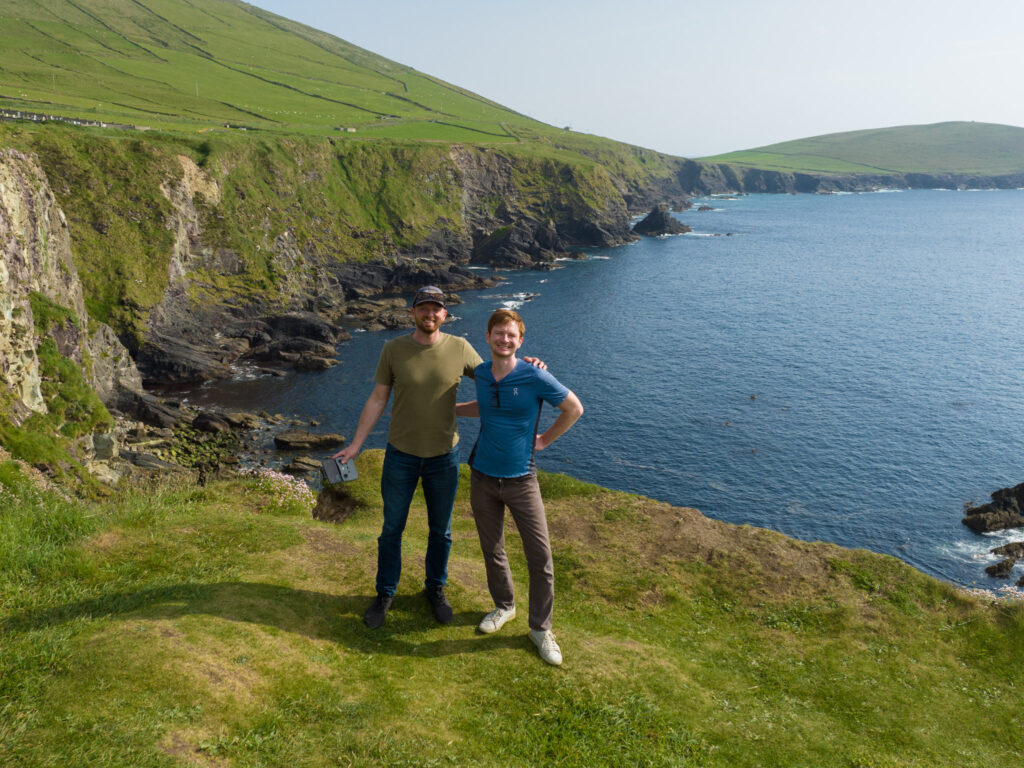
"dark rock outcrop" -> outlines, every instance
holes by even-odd
[[[334,448],[344,443],[345,439],[342,435],[330,433],[320,434],[315,434],[305,430],[295,429],[284,431],[275,435],[274,440],[276,447],[283,450],[307,451],[318,449]]]
[[[1018,559],[1010,557],[1005,559],[994,565],[986,567],[986,574],[994,578],[1009,578]]]
[[[991,549],[991,553],[1004,556],[1003,560],[996,564],[986,567],[985,572],[990,576],[994,578],[1008,578],[1011,574],[1018,560],[1024,556],[1024,542],[1014,542],[1009,544]],[[1019,583],[1018,581],[1018,586],[1024,584],[1024,577]]]
[[[261,320],[269,329],[271,336],[276,339],[287,338],[295,338],[310,339],[328,344],[333,344],[338,340],[340,329],[336,327],[317,314],[310,312],[292,312],[284,314],[266,317]]]
[[[207,412],[201,412],[192,420],[192,427],[200,431],[215,434],[229,431],[232,428],[227,421],[214,414]]]
[[[967,509],[962,522],[973,531],[981,533],[1020,527],[1024,527],[1024,483],[1013,487],[997,490],[991,494],[992,502]]]
[[[321,465],[320,461],[311,457],[301,456],[296,456],[290,463],[282,467],[283,471],[292,474],[305,474],[319,470]]]
[[[691,227],[680,222],[673,217],[667,204],[661,203],[654,207],[647,216],[633,227],[634,232],[641,235],[656,236],[682,234],[692,231]]]
[[[230,412],[223,415],[223,419],[234,429],[238,430],[245,429],[257,429],[260,425],[260,419],[256,415],[242,412]]]
[[[567,254],[564,242],[551,221],[542,223],[518,222],[512,225],[500,228],[480,240],[474,248],[473,261],[501,268],[550,268],[554,263],[555,259]]]
[[[190,415],[175,402],[162,399],[151,394],[139,392],[132,392],[123,394],[117,405],[120,411],[126,415],[153,427],[169,429],[191,420]]]
[[[990,551],[994,554],[1001,555],[1018,559],[1024,557],[1024,541],[1020,542],[1013,542],[1009,544],[994,548]]]

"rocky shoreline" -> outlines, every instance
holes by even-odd
[[[996,490],[991,495],[991,502],[981,505],[966,508],[962,523],[973,531],[980,534],[1010,529],[1024,528],[1024,483],[1015,486]],[[1001,561],[985,568],[987,575],[994,578],[1010,578],[1018,561],[1024,558],[1024,541],[1019,541],[991,549],[990,553],[1004,557]],[[1017,587],[1024,587],[1024,575],[1017,583]]]

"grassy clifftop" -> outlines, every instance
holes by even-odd
[[[985,176],[1024,173],[1024,127],[968,122],[947,122],[930,125],[904,126],[847,132],[802,139],[699,159],[704,163],[721,163],[793,173],[833,175],[967,174]]]
[[[175,250],[191,255],[186,265],[196,297],[215,302],[276,302],[286,308],[299,291],[316,292],[319,271],[335,263],[397,257],[437,230],[458,233],[465,239],[520,219],[550,220],[568,227],[571,222],[600,221],[625,225],[629,200],[644,197],[644,190],[673,181],[673,163],[661,154],[613,143],[563,135],[490,149],[421,141],[355,140],[332,136],[272,135],[243,132],[211,134],[151,133],[18,122],[0,125],[0,144],[36,154],[68,219],[75,261],[82,279],[90,315],[113,326],[123,338],[142,339],[150,310],[165,297]],[[187,160],[201,182],[189,178],[181,158]]]
[[[556,556],[556,626],[567,662],[559,669],[546,666],[531,647],[522,616],[491,637],[475,634],[474,626],[489,605],[464,482],[456,507],[450,589],[456,620],[438,627],[418,593],[426,528],[421,499],[415,502],[407,534],[407,564],[394,609],[384,629],[368,631],[359,619],[371,596],[379,518],[376,489],[382,455],[369,451],[359,459],[360,479],[351,491],[362,505],[341,525],[312,521],[305,503],[287,498],[271,481],[225,480],[206,487],[180,486],[131,491],[101,506],[67,502],[37,490],[11,462],[0,463],[0,494],[15,512],[0,529],[0,764],[120,766],[537,765],[592,766],[978,766],[1019,762],[1021,699],[1014,672],[1024,660],[1024,617],[1019,606],[978,601],[887,557],[710,521],[699,513],[549,475],[542,476]],[[508,551],[525,601],[525,566],[513,533]]]
[[[486,99],[379,56],[327,34],[235,0],[154,0],[142,4],[109,0],[40,0],[30,3],[0,0],[0,16],[5,31],[0,44],[0,107],[172,130],[193,130],[225,127],[317,134],[353,128],[376,136],[471,141],[512,142],[516,127],[541,125]]]

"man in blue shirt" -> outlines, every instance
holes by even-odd
[[[560,649],[551,630],[554,592],[553,565],[545,512],[538,485],[534,460],[535,450],[543,450],[570,428],[584,411],[578,398],[546,371],[535,368],[515,357],[522,344],[525,326],[521,317],[513,310],[501,309],[490,316],[486,338],[493,360],[479,364],[474,372],[478,401],[457,405],[456,415],[481,417],[481,433],[470,457],[471,475],[471,504],[485,561],[489,590],[496,608],[484,617],[477,629],[485,633],[495,632],[516,615],[512,580],[504,545],[504,514],[507,506],[521,535],[529,573],[529,635],[545,662],[556,665],[563,661]],[[559,415],[547,430],[537,435],[541,406],[546,402],[559,409]]]

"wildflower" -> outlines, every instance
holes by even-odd
[[[266,510],[278,514],[302,514],[310,511],[316,501],[316,497],[311,489],[303,480],[272,469],[262,467],[242,470],[243,474],[255,479],[260,490],[270,495],[270,502]]]

